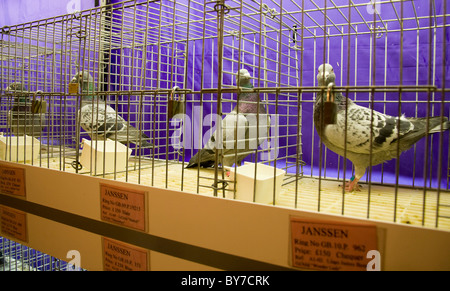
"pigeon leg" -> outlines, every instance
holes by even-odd
[[[345,185],[345,189],[347,192],[360,191],[361,191],[361,189],[359,185],[358,186],[359,179],[354,176],[350,179],[350,182],[346,182]]]

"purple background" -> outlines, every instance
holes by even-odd
[[[324,43],[323,30],[319,28],[314,31],[304,31],[301,85],[309,87],[316,86],[316,70],[321,63],[330,62],[335,68],[338,86],[368,86],[374,78],[376,86],[423,85],[435,84],[438,89],[434,95],[435,102],[427,109],[426,103],[407,102],[416,100],[424,102],[433,96],[425,92],[403,92],[399,103],[400,92],[377,92],[372,96],[368,92],[350,93],[348,97],[369,107],[371,100],[375,100],[373,109],[397,116],[399,111],[408,116],[440,116],[442,103],[444,116],[449,117],[450,99],[439,91],[443,86],[450,87],[450,27],[416,31],[417,24],[416,20],[405,20],[403,42],[400,32],[391,32],[375,39],[368,33],[369,29],[365,24],[358,25],[358,36],[347,37],[348,25],[332,26],[332,24],[345,24],[343,16],[335,10],[327,10],[327,22],[322,11],[312,12],[303,20],[306,27],[316,26],[315,20],[322,27],[326,24],[331,35],[336,35],[339,28],[345,36],[332,36]],[[145,51],[128,48],[111,50],[110,81],[112,85],[108,90],[137,90],[170,89],[176,85],[186,89],[199,90],[202,64],[204,88],[218,88],[217,39],[206,39],[202,50],[202,40],[190,41],[187,46],[177,42],[162,45],[148,44]],[[415,186],[423,186],[425,159],[428,155],[427,176],[431,173],[433,186],[436,186],[438,162],[442,162],[442,187],[448,188],[449,132],[430,137],[428,147],[426,139],[420,141],[415,152],[411,150],[401,156],[399,173],[402,184],[411,184],[413,176]],[[126,102],[129,98],[134,103],[129,109],[127,104],[119,105],[120,112],[125,112],[123,116],[134,123],[137,115],[129,114],[138,111],[139,98],[144,98],[143,112],[159,112],[155,115],[146,113],[143,126],[149,136],[155,128],[156,158],[176,158],[175,149],[169,144],[166,149],[167,140],[175,131],[168,123],[165,115],[167,95],[160,94],[156,97],[130,95],[108,96],[112,101]],[[67,13],[68,1],[1,1],[0,6],[0,26],[17,24]],[[301,115],[302,159],[307,165],[303,168],[305,175],[319,175],[319,141],[312,122],[314,92],[304,92],[302,96]],[[217,113],[215,103],[203,103],[203,116],[196,114],[195,108],[201,105],[200,100],[217,100],[217,94],[185,94],[188,101],[186,111],[194,127],[209,113]],[[255,57],[244,53],[240,58],[233,49],[224,48],[224,56],[235,60],[224,62],[224,70],[228,72],[237,71],[239,62],[253,74],[255,87],[260,87],[265,84],[257,84],[258,72],[255,68]],[[283,95],[268,94],[269,113],[297,115],[286,99],[292,100],[293,94]],[[396,164],[394,160],[373,168],[372,182],[395,183]],[[325,163],[327,177],[342,177],[343,159],[328,150]],[[428,16],[429,12],[428,1],[416,1],[416,12],[412,9],[410,1],[404,3],[403,18]],[[287,161],[281,157],[296,154],[295,138],[281,139],[277,166],[281,166]],[[381,6],[381,16],[385,19],[395,19],[401,10],[400,3]],[[289,127],[281,126],[279,135],[296,133],[297,118],[280,117],[280,125],[290,123]],[[361,22],[363,18],[370,21],[375,18],[361,7],[358,14],[354,8],[349,11],[353,23]],[[163,29],[162,36],[168,37],[187,32],[182,25],[177,25],[172,29]],[[113,18],[114,23],[121,24],[124,13],[127,9],[116,3]],[[283,68],[282,82],[297,87],[293,72]],[[281,47],[282,54],[295,56],[299,65],[301,53],[286,45]],[[266,56],[273,61],[278,57],[278,48],[275,41],[268,41],[267,45],[274,49]],[[224,73],[223,85],[235,85],[231,74]],[[81,9],[94,8],[94,1],[80,0]],[[137,28],[145,26],[145,14],[138,14],[136,20]],[[225,113],[231,111],[234,106],[233,102],[224,102],[221,109]],[[443,12],[443,1],[436,1],[435,13],[440,16]],[[163,7],[162,15],[171,21],[171,7]],[[399,30],[399,23],[395,21],[387,23],[389,31]],[[194,26],[188,31],[193,35],[202,33],[200,26]],[[430,23],[430,18],[419,19],[419,25],[426,28]],[[226,93],[221,98],[229,101],[236,100],[235,94]],[[177,55],[178,50],[188,51],[187,64],[184,58]],[[60,90],[65,90],[66,79],[74,72],[66,72],[67,76],[62,80]],[[268,60],[267,67],[276,71],[277,62]],[[174,21],[179,21],[186,13],[178,10]],[[140,39],[145,35],[137,29],[133,33],[136,39]],[[309,1],[305,1],[305,10],[316,8]],[[277,80],[278,73],[268,73],[268,79]],[[143,74],[154,79],[138,83]],[[186,150],[185,162],[196,151]],[[287,0],[285,10],[296,9]],[[191,20],[204,15],[193,11]],[[150,17],[149,22],[153,25],[158,24],[158,19]],[[286,16],[284,20],[289,27],[293,23]],[[202,132],[207,132],[211,126],[204,124]],[[177,1],[177,10],[183,4],[188,1]],[[443,19],[438,17],[436,25],[443,25]],[[436,43],[436,52],[430,45],[429,40]],[[192,4],[192,8],[203,10],[202,6]],[[216,23],[214,18],[207,23],[214,27]],[[442,156],[438,155],[442,136]],[[159,4],[151,3],[155,10],[159,10]],[[358,0],[355,4],[367,3],[367,0]],[[376,68],[371,60],[375,52]],[[271,82],[265,86],[274,87],[277,82]],[[232,41],[232,37],[225,37],[225,43]],[[344,5],[349,1],[334,1]],[[120,29],[114,28],[113,33],[120,33]],[[257,43],[261,41],[258,36],[253,40]],[[282,56],[282,63],[290,61]],[[282,38],[282,43],[288,43],[288,39]],[[381,102],[385,99],[389,101],[397,101],[390,103]],[[145,70],[141,71],[146,57]],[[432,66],[433,62],[436,66],[434,73]],[[417,63],[419,75],[416,79]],[[435,73],[435,80],[429,79]],[[345,177],[351,177],[348,170]],[[382,25],[376,17],[377,25]],[[352,168],[347,162],[347,170]],[[442,79],[444,70],[446,79]],[[429,153],[424,153],[427,146]],[[327,2],[328,8],[333,4]],[[158,68],[159,61],[163,64]]]

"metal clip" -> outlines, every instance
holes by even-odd
[[[373,27],[371,27],[372,32],[375,33],[376,37],[377,39],[378,37],[378,39],[382,37],[386,31],[386,29],[380,26],[376,27],[378,28],[373,29]]]
[[[4,34],[9,34],[10,32],[10,26],[6,26],[8,25],[4,26],[1,28],[1,33]]]
[[[82,13],[80,11],[76,11],[72,13],[72,18],[78,20],[81,18]]]
[[[173,95],[174,97],[175,92],[180,89],[179,86],[174,86],[172,89],[170,96],[170,100],[174,100]],[[181,101],[180,98],[180,97],[177,98],[179,99],[175,101]]]
[[[222,2],[224,1],[217,1],[217,4],[215,4],[214,9],[217,13],[223,12],[225,15],[229,13],[230,11],[230,7],[227,5]]]
[[[237,30],[231,30],[229,31],[225,31],[228,33],[232,36],[234,37],[238,37],[239,39],[239,31]]]
[[[268,5],[264,3],[265,4],[262,4],[263,11],[261,12],[264,14],[270,14],[270,16],[273,20],[278,14],[275,8],[270,9]]]
[[[71,27],[67,29],[67,35],[70,36],[74,35],[79,38],[85,38],[87,37],[86,30],[82,29],[82,27],[80,26],[74,26],[76,27]],[[79,29],[75,32],[71,32],[76,29]]]
[[[73,161],[71,164],[72,167],[76,170],[81,170],[83,167],[81,163],[77,161]]]
[[[225,180],[218,180],[218,182],[216,183],[211,185],[212,188],[216,190],[225,190],[228,185],[228,182]],[[220,186],[217,184],[222,184],[222,186]]]
[[[170,94],[168,101],[168,118],[171,119],[176,115],[181,114],[185,114],[185,110],[184,103],[182,100],[181,96],[175,97],[176,93],[180,88],[178,86],[174,86],[171,91]]]

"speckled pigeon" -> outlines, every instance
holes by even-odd
[[[319,86],[327,86],[326,94],[318,93],[314,107],[314,123],[319,136],[326,147],[338,154],[344,156],[352,162],[356,173],[346,185],[346,190],[350,192],[354,190],[360,191],[358,182],[363,176],[368,166],[374,166],[397,157],[397,147],[401,153],[409,149],[417,142],[428,134],[436,133],[450,129],[450,123],[446,117],[415,118],[397,117],[390,116],[358,105],[338,92],[333,92],[335,77],[333,67],[329,64],[324,64],[319,67],[317,77]],[[335,123],[324,124],[323,120],[328,119],[325,115],[324,104],[333,99],[337,107],[335,119]],[[346,105],[347,107],[347,130],[345,130],[346,123]],[[346,153],[345,152],[345,136],[347,140]],[[427,134],[427,122],[429,130]]]
[[[114,140],[116,140],[124,144],[133,144],[140,145],[141,148],[151,147],[152,144],[149,137],[131,125],[110,106],[105,104],[105,102],[96,98],[95,94],[96,88],[94,80],[90,73],[86,71],[78,72],[72,79],[70,83],[78,83],[83,94],[81,102],[81,108],[78,112],[81,127],[90,135],[91,139],[102,139],[105,137]]]
[[[239,70],[237,79],[238,85],[242,91],[238,97],[238,106],[235,107],[232,112],[228,113],[216,130],[212,135],[205,146],[191,158],[186,168],[198,167],[199,164],[202,167],[212,167],[215,163],[215,151],[222,148],[223,160],[217,162],[223,166],[232,166],[233,164],[240,165],[243,159],[253,152],[268,138],[268,126],[270,123],[270,119],[263,104],[259,98],[259,93],[254,92],[250,73],[245,69]],[[222,131],[222,137],[219,136]]]

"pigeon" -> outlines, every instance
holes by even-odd
[[[25,87],[21,83],[17,82],[10,84],[6,89],[5,87],[5,92],[12,93],[14,97],[13,102],[13,107],[11,108],[11,112],[22,112],[29,111],[29,97],[25,94],[23,95],[19,93],[28,93]]]
[[[96,88],[93,77],[86,71],[81,71],[76,74],[69,83],[77,83],[80,88],[82,93],[80,110],[78,112],[81,127],[88,133],[93,140],[107,138],[120,142],[123,144],[133,144],[140,145],[141,148],[148,148],[153,146],[149,137],[131,125],[110,106],[105,104],[105,102],[96,98],[95,94]]]
[[[221,149],[223,156],[222,160],[219,164],[230,167],[235,163],[239,166],[243,159],[260,146],[268,137],[268,125],[270,121],[265,108],[259,97],[259,93],[254,92],[250,73],[245,69],[240,69],[237,75],[237,83],[241,90],[238,97],[238,106],[235,107],[232,112],[228,113],[216,130],[212,135],[205,146],[191,158],[186,168],[202,167],[207,168],[215,165],[215,154],[217,149]]]
[[[42,116],[36,114],[45,113],[46,109],[43,102],[40,100],[35,98],[36,94],[43,92],[39,90],[35,92],[27,91],[24,85],[19,82],[16,82],[11,84],[4,90],[10,94],[13,94],[14,98],[12,104],[13,105],[9,113],[12,132],[17,135],[22,135],[26,134],[33,135],[37,135],[41,132],[43,123],[45,118]]]
[[[40,113],[42,104],[39,100],[30,101],[31,94],[44,93],[40,90],[33,93],[26,90],[25,86],[19,82],[15,82],[10,84],[5,90],[7,92],[14,93],[14,98],[12,111],[27,111],[33,113]],[[20,93],[25,93],[24,95],[18,94]]]
[[[358,183],[370,165],[374,166],[398,157],[397,153],[399,148],[399,154],[409,149],[417,142],[428,134],[442,132],[450,129],[450,123],[446,117],[412,118],[408,118],[403,115],[399,117],[390,116],[356,104],[338,92],[333,92],[335,77],[333,67],[329,64],[324,64],[319,67],[317,78],[319,86],[326,86],[326,93],[318,92],[314,108],[314,122],[316,130],[321,140],[327,148],[340,155],[344,156],[352,162],[356,173],[345,186],[346,192],[361,191]],[[335,112],[329,110],[328,114],[336,114],[330,118],[326,114],[325,105],[327,101],[335,104]],[[324,123],[324,119],[331,122]]]

